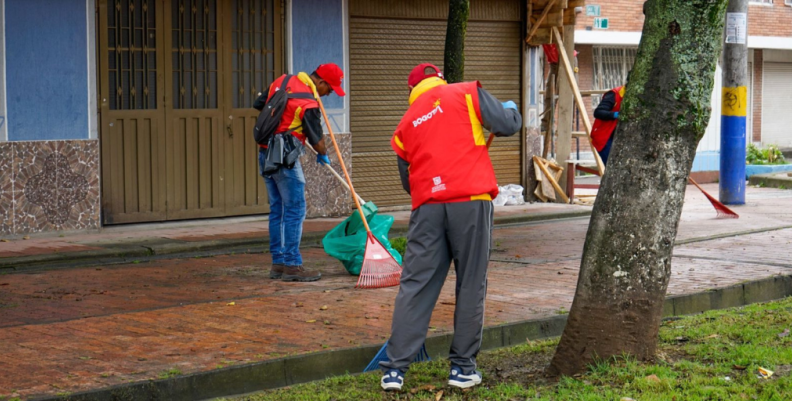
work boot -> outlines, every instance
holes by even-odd
[[[283,273],[285,269],[285,265],[281,264],[273,264],[270,271],[270,279],[278,279],[282,278]]]
[[[308,271],[303,268],[303,266],[285,266],[282,277],[282,281],[290,281],[307,282],[316,281],[321,278],[321,273],[314,271]]]

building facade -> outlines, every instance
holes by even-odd
[[[749,75],[749,111],[746,137],[747,141],[762,145],[774,144],[784,148],[792,148],[792,113],[787,112],[792,109],[792,0],[756,0],[749,2],[748,19]],[[575,34],[576,48],[578,52],[580,89],[607,89],[622,85],[632,65],[641,36],[644,18],[642,10],[643,0],[587,0],[586,5],[578,15]],[[715,74],[711,119],[705,136],[700,142],[692,172],[705,173],[712,179],[716,178],[719,165],[722,71],[719,65]],[[596,105],[599,97],[595,96],[588,101],[590,112]],[[582,148],[585,153],[589,149],[584,143]]]
[[[419,62],[432,62],[442,67],[447,0],[0,0],[0,102],[0,237],[48,231],[97,229],[105,225],[262,214],[268,213],[267,193],[257,168],[257,147],[250,134],[257,115],[251,103],[283,72],[312,72],[320,63],[335,62],[345,71],[346,98],[331,96],[324,100],[332,126],[361,196],[384,207],[410,204],[400,185],[389,138],[407,104],[406,75]],[[541,52],[524,46],[526,2],[518,0],[473,1],[466,44],[466,80],[477,79],[497,97],[521,104],[530,126],[538,113],[536,76]],[[308,153],[304,158],[309,217],[344,215],[349,212],[349,196],[329,173],[319,167]],[[524,135],[496,142],[491,153],[501,184],[521,183],[525,176]]]

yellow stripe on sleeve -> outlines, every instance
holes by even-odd
[[[468,108],[469,116],[472,126],[474,141],[476,146],[486,146],[486,141],[481,123],[478,118],[473,104],[473,100],[470,94],[465,95]]]
[[[399,148],[403,151],[405,150],[402,142],[398,136],[399,135],[393,135],[394,141]]]

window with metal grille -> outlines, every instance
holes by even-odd
[[[171,31],[172,43],[171,53],[173,72],[173,109],[214,109],[218,107],[218,55],[217,4],[216,0],[172,0],[172,27]]]
[[[117,1],[108,6],[108,40],[109,100],[111,110],[126,110],[157,109],[156,90],[157,86],[156,31],[155,0],[129,0],[127,1]]]
[[[250,108],[260,92],[265,92],[268,88],[268,84],[274,81],[275,59],[275,27],[274,0],[234,0],[233,5],[235,12],[232,22],[232,74],[233,108]]]
[[[595,46],[593,49],[593,71],[594,75],[593,84],[595,90],[605,90],[614,88],[625,84],[629,72],[632,68],[637,52],[637,47],[607,47]],[[599,103],[601,96],[592,96],[593,108]]]

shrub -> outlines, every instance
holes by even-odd
[[[746,164],[755,165],[780,164],[787,164],[787,163],[780,149],[775,145],[769,145],[764,148],[759,148],[753,144],[749,144],[746,153]]]

